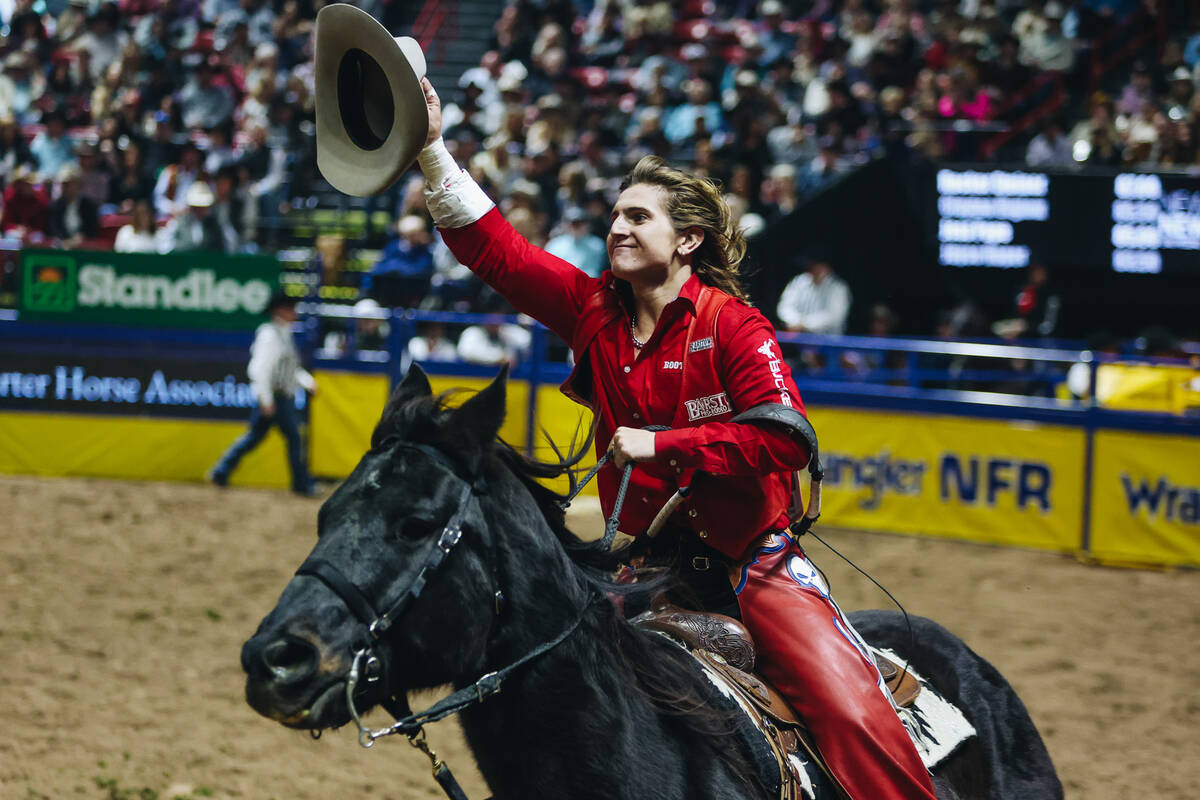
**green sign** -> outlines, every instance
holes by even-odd
[[[263,321],[262,313],[278,283],[279,264],[269,256],[229,256],[215,253],[145,254],[27,249],[20,252],[19,312],[22,320],[114,324],[152,327],[251,330]]]

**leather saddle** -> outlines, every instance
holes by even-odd
[[[812,761],[844,796],[849,796],[828,769],[806,725],[777,690],[754,672],[755,646],[747,629],[737,620],[724,615],[689,611],[675,606],[665,605],[637,616],[632,621],[643,628],[663,633],[682,643],[696,659],[722,677],[741,699],[740,705],[769,742],[778,767],[782,800],[801,800],[801,787],[808,781],[801,773],[805,761]],[[897,706],[904,707],[911,705],[921,691],[920,684],[912,674],[884,657],[876,655],[876,662]]]

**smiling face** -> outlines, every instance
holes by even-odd
[[[622,192],[611,213],[607,247],[610,263],[615,276],[634,283],[662,283],[673,275],[684,265],[680,256],[693,251],[698,244],[696,233],[677,233],[665,208],[665,194],[662,188],[646,184],[634,184]]]

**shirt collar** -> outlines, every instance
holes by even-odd
[[[678,296],[668,304],[668,307],[674,303],[681,302],[684,308],[695,315],[700,294],[705,285],[694,271],[682,287]],[[630,291],[627,282],[622,281],[618,282],[611,270],[604,271],[603,278],[605,288],[615,292],[625,303],[629,299]]]

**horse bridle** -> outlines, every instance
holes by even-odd
[[[328,560],[310,557],[296,570],[295,575],[314,577],[336,594],[365,628],[367,635],[356,647],[346,681],[346,698],[349,711],[358,730],[358,741],[363,748],[370,748],[378,738],[403,733],[413,746],[423,751],[431,759],[434,777],[452,800],[467,800],[447,766],[426,745],[423,726],[459,712],[500,692],[504,679],[515,670],[559,645],[576,630],[595,596],[582,606],[572,623],[555,638],[540,645],[504,668],[487,673],[422,712],[411,713],[405,692],[393,693],[386,683],[389,672],[375,645],[419,596],[434,573],[439,569],[462,538],[464,520],[472,502],[486,491],[481,476],[462,477],[441,451],[431,446],[413,442],[400,442],[398,446],[423,453],[464,483],[455,510],[428,552],[415,577],[381,614],[361,589]],[[397,719],[393,725],[374,730],[365,725],[355,704],[355,695],[361,678],[370,683],[385,680],[383,707]],[[504,598],[497,579],[494,594],[496,615],[501,614]]]

